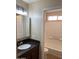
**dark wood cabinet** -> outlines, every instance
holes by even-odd
[[[34,47],[27,56],[26,59],[39,59],[39,47]]]
[[[32,59],[39,59],[39,51],[38,47],[35,47],[32,51]]]

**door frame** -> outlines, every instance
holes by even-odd
[[[44,45],[45,41],[44,43],[45,39],[45,27],[46,17],[46,13],[58,11],[62,11],[62,8],[57,8],[59,9],[44,9],[42,13],[43,18],[42,16],[43,24],[42,30],[41,34],[42,32],[41,37],[42,37],[41,41],[42,51],[42,59],[44,59]]]

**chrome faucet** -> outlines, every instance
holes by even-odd
[[[20,43],[17,44],[19,45],[24,44],[22,43],[24,42],[20,42]]]

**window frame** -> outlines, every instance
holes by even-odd
[[[51,13],[50,11],[46,12],[46,21],[50,22],[53,21],[62,21],[62,19],[58,19],[58,16],[62,16],[62,10],[61,9],[59,10],[55,11],[57,10],[53,11],[53,9]],[[48,16],[57,16],[57,20],[48,20]],[[59,12],[61,13],[58,13]],[[53,15],[53,13],[54,13],[54,14]]]

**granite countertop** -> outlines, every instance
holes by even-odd
[[[32,49],[37,46],[39,46],[39,44],[40,42],[36,40],[30,39],[25,39],[21,41],[18,41],[17,44],[17,48],[19,46],[18,43],[23,42],[23,44],[31,44],[31,47],[27,49],[23,50],[21,50],[17,49],[17,57],[19,57],[26,53],[27,55],[28,53],[31,49]]]

